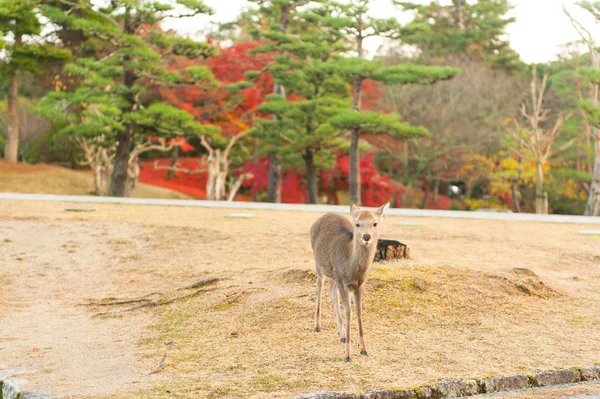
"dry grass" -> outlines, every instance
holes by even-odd
[[[76,171],[71,169],[49,165],[39,165],[11,164],[0,160],[0,192],[35,193],[66,195],[89,195],[92,185],[92,174],[88,171]],[[189,196],[170,190],[141,183],[133,190],[132,197],[146,198],[188,199]]]
[[[66,204],[1,201],[0,214],[65,224],[123,220],[143,231],[124,242],[110,242],[115,249],[120,248],[120,266],[110,272],[122,286],[150,292],[171,290],[212,274],[226,278],[194,298],[163,307],[138,311],[152,317],[154,327],[140,338],[139,356],[159,362],[165,350],[164,342],[175,341],[162,373],[163,381],[140,390],[110,395],[116,398],[217,398],[286,398],[296,393],[330,389],[349,392],[417,386],[448,378],[475,377],[598,364],[600,316],[600,237],[578,235],[583,226],[524,222],[434,219],[412,219],[429,223],[426,227],[399,226],[399,217],[389,217],[382,228],[382,238],[398,239],[410,245],[413,260],[376,264],[366,291],[365,327],[369,357],[359,356],[355,338],[353,363],[342,363],[343,347],[336,335],[332,306],[326,297],[322,333],[313,333],[314,289],[313,261],[307,231],[319,214],[281,211],[252,211],[257,217],[252,219],[225,218],[228,210],[214,209],[113,205],[95,205],[96,213],[74,215],[63,211]]]

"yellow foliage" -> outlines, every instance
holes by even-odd
[[[575,179],[569,178],[561,184],[557,185],[557,187],[553,194],[557,196],[572,199],[583,201],[587,200],[587,194],[584,189],[582,189],[579,183]]]
[[[467,209],[472,211],[483,208],[484,209],[502,209],[504,208],[498,199],[494,197],[488,199],[484,199],[464,198],[464,202],[467,207]]]

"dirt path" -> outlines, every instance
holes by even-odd
[[[29,221],[0,221],[0,280],[7,289],[0,298],[0,358],[7,368],[22,370],[38,370],[35,374],[27,375],[28,384],[24,388],[70,394],[102,394],[126,388],[147,378],[151,365],[141,363],[136,355],[136,344],[142,330],[147,323],[135,315],[119,319],[92,319],[90,311],[80,304],[89,299],[123,294],[121,285],[112,272],[119,265],[112,255],[111,243],[137,233],[133,227],[118,223],[66,223],[27,220]]]

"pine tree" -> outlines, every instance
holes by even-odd
[[[260,5],[260,12],[268,23],[267,30],[253,31],[254,36],[267,42],[264,45],[254,50],[255,53],[266,52],[273,52],[278,51],[280,57],[284,57],[286,53],[286,45],[289,40],[290,26],[296,24],[298,9],[311,3],[320,2],[324,0],[249,0]],[[278,142],[265,142],[268,148],[267,152],[269,157],[269,174],[267,192],[267,202],[281,202],[281,168],[280,161],[277,155]],[[286,97],[285,87],[280,82],[276,81],[274,85],[274,95]],[[294,33],[293,28],[291,33]]]
[[[518,55],[510,46],[505,37],[505,27],[516,20],[512,17],[505,16],[512,9],[507,0],[453,0],[451,5],[442,5],[436,1],[432,1],[428,4],[394,0],[395,4],[400,6],[405,11],[412,11],[415,15],[413,21],[402,28],[401,33],[402,42],[417,46],[421,52],[420,57],[423,62],[428,63],[433,59],[454,54],[465,54],[483,59],[493,66],[510,70],[521,69],[524,65],[520,60]]]
[[[0,66],[0,79],[9,81],[8,90],[8,128],[6,145],[4,151],[4,158],[10,162],[17,162],[19,138],[19,106],[18,102],[19,82],[19,76],[24,73],[42,74],[49,63],[66,60],[70,55],[69,51],[58,48],[53,44],[45,43],[41,35],[44,24],[40,21],[41,13],[39,0],[5,0],[0,3],[0,48],[5,52],[3,61]]]
[[[285,35],[285,51],[281,53],[271,69],[271,73],[277,83],[285,89],[288,99],[280,94],[276,94],[270,97],[270,101],[262,105],[259,110],[273,118],[261,120],[254,133],[264,141],[275,143],[273,150],[282,162],[292,165],[303,163],[305,168],[309,203],[317,204],[318,188],[317,174],[324,165],[333,164],[335,152],[345,147],[345,141],[339,137],[342,131],[328,123],[329,118],[340,112],[349,105],[349,86],[343,78],[327,66],[344,51],[342,32],[334,28],[322,25],[322,21],[329,16],[330,8],[326,6],[302,14],[303,29],[296,35]]]
[[[110,196],[126,196],[131,151],[135,144],[156,137],[170,138],[179,135],[204,134],[215,135],[218,141],[217,128],[200,124],[188,113],[161,102],[159,97],[148,95],[148,85],[159,86],[173,84],[215,84],[214,78],[207,67],[188,67],[185,74],[167,71],[162,65],[163,57],[170,55],[185,56],[192,59],[211,56],[216,51],[212,45],[166,34],[152,27],[166,18],[183,18],[203,14],[209,14],[213,12],[199,0],[177,0],[173,2],[149,2],[121,0],[113,0],[105,8],[95,9],[90,1],[72,3],[73,9],[84,9],[101,18],[80,18],[57,8],[49,9],[52,19],[81,31],[105,50],[100,59],[82,58],[66,66],[65,71],[79,77],[82,81],[77,90],[50,93],[42,103],[42,111],[50,116],[60,110],[71,124],[65,129],[65,133],[88,137],[101,137],[107,144],[116,146],[109,191]]]
[[[414,65],[406,65],[384,66],[382,62],[377,60],[366,60],[364,52],[364,40],[372,36],[394,37],[400,32],[401,26],[393,19],[377,19],[368,16],[369,0],[352,0],[349,5],[343,4],[338,5],[338,16],[330,18],[329,22],[331,26],[344,31],[353,44],[357,57],[343,58],[330,67],[334,72],[343,76],[353,85],[352,92],[353,101],[352,106],[352,112],[347,112],[340,115],[333,120],[337,127],[350,127],[351,138],[350,143],[350,169],[349,173],[350,189],[350,199],[352,203],[360,204],[359,140],[362,133],[369,132],[362,127],[366,126],[382,134],[391,134],[397,137],[407,138],[422,135],[426,132],[421,129],[415,129],[399,122],[399,116],[377,117],[370,113],[361,114],[360,109],[360,99],[363,83],[367,79],[389,84],[430,84],[442,79],[450,79],[460,71],[450,68],[443,68]],[[381,129],[376,128],[376,124],[380,124]]]

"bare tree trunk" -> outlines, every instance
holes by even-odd
[[[600,129],[596,128],[594,129],[595,145],[595,153],[592,177],[592,181],[590,187],[587,204],[585,210],[584,215],[589,216],[600,216]]]
[[[440,183],[441,183],[440,178],[436,178],[434,182],[433,193],[433,200],[436,201],[438,200]]]
[[[360,206],[361,200],[360,180],[359,147],[359,134],[355,129],[351,133],[351,139],[349,159],[349,182],[350,198],[350,202]]]
[[[236,195],[244,181],[245,180],[253,177],[253,173],[246,173],[238,176],[231,188],[228,196],[227,201],[230,202],[234,200]]]
[[[281,166],[278,157],[274,152],[269,155],[269,174],[267,190],[267,201],[273,203],[281,203]]]
[[[351,141],[349,159],[349,198],[350,202],[361,206],[360,156],[359,149],[359,139],[360,132],[354,128],[351,132]],[[360,112],[360,106],[361,104],[360,97],[363,79],[358,76],[353,83],[353,99],[352,108],[354,112]],[[364,57],[363,40],[363,20],[359,16],[357,29],[358,33],[356,40],[358,58],[363,59]]]
[[[536,161],[536,169],[535,192],[535,197],[536,195],[535,204],[536,214],[544,214],[544,203],[543,180],[543,174],[542,163],[539,157]]]
[[[518,213],[520,213],[520,207],[518,195],[517,190],[517,182],[513,181],[511,183],[511,192],[513,207],[513,212]]]
[[[584,110],[580,108],[580,113],[582,118],[583,124],[583,129],[586,140],[586,147],[587,165],[586,170],[591,173],[592,169],[593,162],[591,150],[591,131],[592,131],[590,122],[587,118],[587,114]],[[576,85],[576,91],[580,102],[584,100],[583,94],[581,86],[581,81],[577,78]],[[579,66],[575,69],[579,72]],[[594,92],[594,88],[592,88],[592,92]]]
[[[314,154],[308,149],[304,156],[306,169],[306,175],[308,194],[308,200],[309,204],[317,204],[318,200],[318,193],[317,176],[314,163]]]
[[[403,180],[404,178],[403,184],[408,187],[409,179],[409,156],[408,141],[407,143],[406,141],[402,143],[403,147]]]
[[[4,157],[6,161],[14,163],[18,162],[19,129],[19,115],[18,92],[18,83],[19,73],[17,70],[13,75],[10,81],[8,91],[8,117],[9,121],[8,126],[7,138],[4,151]]]
[[[425,209],[426,207],[428,197],[430,190],[430,186],[429,182],[426,182],[426,187],[425,191],[421,205],[421,209]]]
[[[175,146],[177,147],[174,147],[171,153],[170,162],[170,167],[167,171],[166,176],[165,175],[166,180],[172,180],[175,175],[175,169],[174,169],[177,163],[179,154],[179,146]]]

